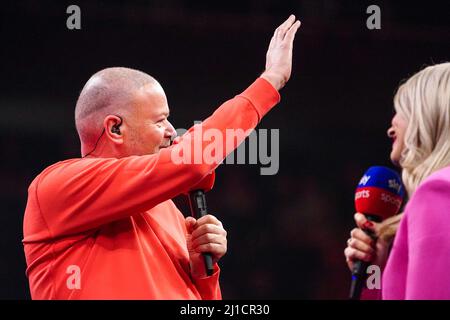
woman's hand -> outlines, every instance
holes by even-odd
[[[344,254],[349,268],[352,272],[355,260],[362,260],[377,265],[381,268],[385,266],[388,256],[388,252],[390,243],[384,241],[379,237],[381,224],[369,221],[362,213],[356,213],[354,217],[358,228],[354,228],[351,232],[351,236],[347,242],[347,246],[344,251]],[[374,239],[370,236],[366,234],[363,230],[371,231],[374,235]]]

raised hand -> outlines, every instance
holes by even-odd
[[[292,15],[276,29],[270,42],[266,57],[266,67],[261,77],[269,81],[278,91],[282,88],[290,78],[292,69],[292,60],[293,42],[297,31],[300,26],[301,22],[294,17],[296,16]]]

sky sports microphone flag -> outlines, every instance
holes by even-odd
[[[404,187],[402,183],[401,178],[397,172],[389,168],[381,166],[373,166],[368,169],[360,180],[355,193],[355,205],[356,211],[364,214],[370,217],[372,221],[379,222],[398,213],[402,203],[404,195]]]
[[[401,178],[397,172],[389,168],[380,166],[373,166],[368,169],[360,180],[355,193],[355,207],[357,212],[364,214],[369,221],[380,222],[398,213],[402,203],[404,195],[404,187],[402,183]],[[366,275],[366,271],[370,263],[358,259],[354,264],[352,272],[352,279],[349,298],[352,300],[356,300],[360,299],[361,294],[365,281]],[[375,240],[376,235],[369,230],[363,230]]]

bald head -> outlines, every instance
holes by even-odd
[[[82,146],[88,147],[93,146],[102,129],[102,122],[105,116],[112,114],[124,115],[132,111],[130,102],[139,90],[145,86],[153,85],[160,87],[159,83],[151,76],[143,72],[128,68],[118,67],[104,69],[94,74],[88,81],[83,88],[76,103],[75,114],[75,121],[77,130],[81,140]]]

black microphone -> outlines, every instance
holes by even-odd
[[[215,171],[208,175],[198,184],[191,189],[188,194],[190,208],[192,217],[193,216],[196,220],[208,214],[207,208],[206,197],[205,193],[212,189],[215,179]],[[209,253],[203,253],[205,265],[206,272],[209,277],[213,274],[213,266],[212,255]]]

